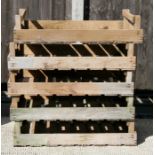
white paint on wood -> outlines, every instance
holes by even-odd
[[[83,20],[84,16],[84,0],[72,0],[72,20]]]

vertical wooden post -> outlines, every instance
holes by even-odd
[[[11,108],[18,108],[18,103],[20,99],[20,97],[12,97],[11,106]]]
[[[122,15],[123,13],[123,28],[126,29],[133,29],[140,28],[140,18],[139,16],[135,16],[131,14],[129,10],[123,10]],[[134,56],[134,45],[133,43],[129,43],[126,45],[127,49],[127,55],[128,57],[133,56]],[[128,130],[129,133],[131,133],[135,132],[135,122],[127,122]],[[126,75],[126,82],[132,82],[133,80],[133,73],[132,71],[128,71]],[[132,107],[134,103],[134,96],[130,97],[128,97],[126,98],[127,102],[127,106],[130,107]]]
[[[15,122],[14,127],[14,132],[13,130],[14,134],[13,133],[14,136],[13,141],[14,145],[18,145],[19,141],[18,143],[18,138],[17,138],[21,133],[21,128],[22,122]]]
[[[135,122],[127,122],[128,130],[129,133],[131,133],[135,132]]]
[[[130,14],[129,10],[125,9],[127,10],[123,10],[122,12],[123,18],[123,29],[132,29],[135,27],[127,20],[134,20],[134,17]],[[126,43],[127,52],[127,56],[133,56],[134,54],[134,44],[132,43],[128,43],[127,45]],[[126,75],[126,82],[132,82],[133,78],[133,73],[132,71],[128,71]],[[127,102],[128,107],[129,106],[133,106],[133,97],[128,97],[126,98]]]
[[[35,132],[35,125],[36,125],[35,121],[31,121],[33,122],[30,122],[29,134],[34,134]]]

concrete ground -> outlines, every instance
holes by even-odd
[[[86,146],[84,147],[80,146],[62,147],[64,146],[52,147],[13,147],[13,134],[12,136],[14,122],[10,122],[8,117],[2,117],[1,136],[1,147],[2,155],[91,155],[89,154],[98,155],[153,155],[153,123],[152,119],[140,119],[136,120],[137,131],[138,135],[138,145],[136,146]]]

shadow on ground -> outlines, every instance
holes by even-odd
[[[153,120],[151,119],[137,119],[136,122],[137,137],[138,143],[136,144],[139,144],[144,143],[144,142],[148,137],[153,136]]]

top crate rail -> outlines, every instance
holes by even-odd
[[[14,42],[19,43],[76,43],[74,42],[80,43],[78,42],[87,43],[94,43],[98,42],[103,43],[141,43],[143,39],[143,31],[140,27],[140,16],[138,15],[134,15],[129,12],[129,10],[123,10],[123,16],[126,20],[101,21],[62,21],[40,20],[25,20],[26,9],[20,9],[19,14],[15,16],[14,38]],[[126,25],[127,23],[128,27]]]

